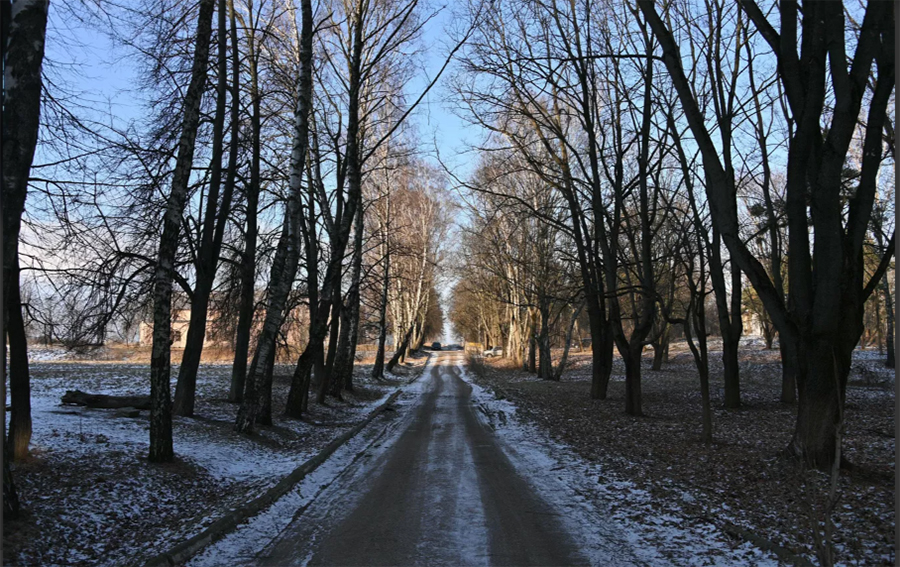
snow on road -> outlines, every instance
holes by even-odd
[[[640,560],[648,565],[670,565],[775,566],[780,565],[776,557],[746,542],[737,544],[714,526],[707,523],[689,523],[674,510],[659,510],[648,492],[637,488],[628,480],[611,478],[602,468],[579,457],[568,447],[552,439],[542,430],[517,418],[515,405],[478,385],[464,366],[460,365],[462,376],[473,388],[473,401],[480,409],[483,420],[496,431],[508,456],[522,475],[544,500],[559,511],[568,531],[594,565],[603,565],[610,541],[624,541]],[[683,498],[693,498],[688,492]]]
[[[377,417],[367,428],[336,450],[334,454],[297,484],[291,491],[272,505],[196,555],[187,563],[185,567],[206,567],[256,565],[260,552],[269,546],[299,515],[312,524],[341,513],[328,507],[308,509],[315,503],[337,501],[348,505],[356,501],[363,495],[351,486],[354,475],[366,474],[365,463],[377,460],[391,445],[394,437],[404,429],[407,419],[395,420],[396,411]],[[404,394],[394,404],[398,409],[418,404],[422,379],[404,387]],[[313,524],[308,544],[312,545],[320,535]],[[429,372],[434,361],[430,359],[422,374]],[[311,551],[302,561],[304,566],[311,558]]]
[[[481,420],[495,431],[503,451],[517,472],[552,510],[582,555],[593,565],[608,565],[610,556],[641,565],[779,565],[775,557],[745,542],[735,542],[709,523],[687,520],[674,508],[658,509],[653,497],[627,480],[609,477],[599,466],[581,459],[569,448],[551,439],[544,431],[518,418],[515,405],[478,386],[462,364],[456,366],[460,376],[472,387],[471,403],[479,410]],[[193,567],[258,564],[285,537],[297,540],[295,551],[298,564],[309,564],[331,528],[349,516],[372,485],[390,449],[410,425],[414,414],[432,386],[427,378],[408,386],[398,402],[397,417],[378,418],[369,428],[349,442],[277,503],[195,557],[189,564]],[[423,474],[446,473],[450,468],[459,478],[452,498],[455,507],[466,509],[440,537],[439,549],[450,542],[467,565],[489,564],[488,529],[479,495],[477,472],[470,448],[437,450],[432,446],[426,454]],[[422,525],[443,525],[440,518],[428,520],[429,515],[440,513],[444,496],[434,492],[423,512]],[[450,454],[462,454],[463,463],[442,463],[440,456]],[[419,546],[429,549],[429,534],[424,534]],[[422,375],[429,376],[431,362]],[[685,491],[685,502],[694,497]]]

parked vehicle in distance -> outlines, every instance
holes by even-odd
[[[431,346],[431,350],[438,351],[442,350],[442,348],[441,343],[437,342],[433,342]]]
[[[484,351],[483,354],[484,357],[489,357],[502,356],[503,352],[502,348],[498,346]]]

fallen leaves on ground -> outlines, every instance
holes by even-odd
[[[699,378],[690,353],[683,343],[672,345],[670,359],[660,372],[650,370],[651,358],[645,357],[642,373],[643,418],[624,414],[624,366],[617,356],[606,400],[590,400],[590,354],[573,353],[573,363],[560,382],[540,380],[503,360],[488,363],[478,379],[515,402],[521,415],[546,428],[552,436],[574,448],[582,457],[601,465],[612,476],[632,481],[648,493],[660,510],[680,510],[685,517],[704,518],[718,525],[730,523],[814,561],[811,515],[819,516],[826,499],[828,476],[813,472],[802,472],[784,452],[791,438],[796,418],[796,405],[780,404],[781,372],[778,350],[766,351],[758,344],[741,345],[741,409],[723,410],[722,365],[716,342],[710,355],[714,443],[702,444]],[[838,503],[833,514],[838,562],[847,565],[894,565],[894,398],[891,379],[893,373],[873,351],[857,351],[847,392],[846,421],[843,450],[854,469],[841,473]]]

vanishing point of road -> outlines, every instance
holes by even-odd
[[[399,435],[375,462],[367,464],[368,474],[351,478],[340,494],[346,495],[346,502],[328,502],[331,511],[318,520],[321,524],[311,527],[308,515],[299,515],[259,560],[262,565],[529,565],[579,565],[588,564],[563,528],[558,515],[517,472],[503,450],[495,432],[479,420],[471,399],[472,387],[460,377],[461,352],[441,352],[421,379],[422,397]]]

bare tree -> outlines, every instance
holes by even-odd
[[[310,0],[301,0],[301,24],[299,32],[299,90],[294,116],[295,120],[290,165],[290,188],[283,226],[269,281],[269,296],[267,301],[265,321],[257,342],[257,348],[246,381],[245,395],[234,428],[242,433],[253,429],[264,407],[271,405],[271,376],[275,355],[275,340],[285,316],[285,309],[289,292],[293,284],[299,261],[301,232],[305,232],[305,221],[302,208],[302,180],[309,142],[309,118],[312,101],[313,80],[312,75],[313,12]],[[271,420],[271,416],[263,415],[263,422]]]
[[[852,351],[862,332],[863,304],[874,290],[887,265],[885,260],[868,282],[863,280],[862,243],[869,225],[883,143],[882,136],[887,104],[894,86],[894,29],[889,5],[881,2],[867,5],[852,57],[848,59],[845,17],[842,4],[834,2],[805,2],[801,13],[797,2],[780,3],[781,30],[777,32],[755,1],[742,0],[741,6],[778,61],[780,80],[789,103],[793,128],[789,144],[787,181],[788,265],[790,305],[786,304],[764,267],[740,238],[733,176],[728,173],[687,78],[677,43],[652,2],[640,0],[639,6],[662,45],[664,60],[685,111],[686,119],[702,154],[713,221],[733,259],[752,282],[790,353],[797,353],[799,402],[797,422],[790,450],[807,463],[829,469],[837,457],[835,445]],[[863,161],[855,194],[844,207],[841,201],[841,176],[850,143],[857,126],[873,65],[877,74],[867,111]],[[833,92],[834,104],[825,117],[825,97]],[[798,37],[798,22],[802,27],[802,44]],[[886,259],[893,255],[893,239]],[[810,239],[810,220],[815,236]]]
[[[191,298],[190,321],[175,393],[173,410],[176,415],[193,416],[197,374],[206,334],[209,304],[217,269],[222,242],[229,217],[234,189],[238,155],[239,121],[239,61],[232,1],[231,10],[232,70],[231,131],[230,151],[223,189],[222,184],[222,159],[224,148],[224,135],[227,82],[227,63],[228,11],[225,0],[218,0],[218,50],[217,59],[218,75],[212,145],[213,143],[210,183],[206,196],[206,208],[195,263],[196,281]],[[219,196],[222,191],[221,202]]]
[[[3,322],[9,344],[9,376],[12,413],[10,418],[7,455],[15,459],[22,459],[27,453],[32,431],[30,400],[30,383],[25,328],[20,297],[19,238],[31,167],[38,138],[42,81],[41,67],[43,61],[49,2],[40,0],[19,0],[10,7],[8,13],[8,27],[4,33],[3,64],[3,121],[2,144],[3,170]]]
[[[171,191],[168,197],[163,230],[154,274],[153,339],[151,368],[150,462],[170,462],[174,457],[172,434],[172,416],[170,384],[171,308],[173,272],[179,232],[182,224],[182,216],[188,192],[188,187],[200,114],[200,104],[207,77],[207,68],[213,13],[215,5],[213,0],[202,0],[198,17],[196,45],[190,83],[185,95],[182,125]]]

